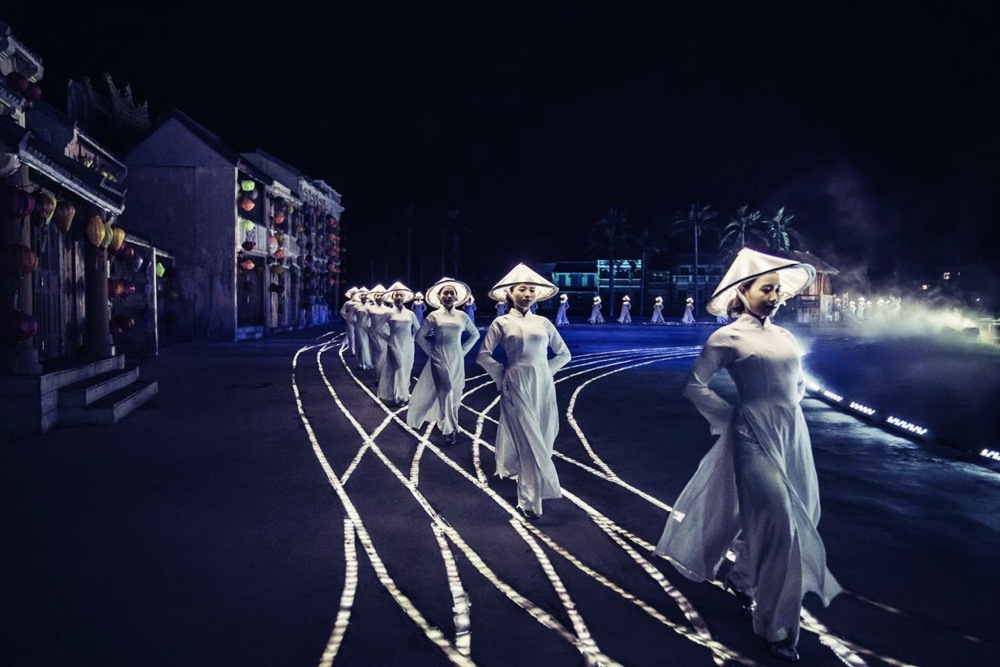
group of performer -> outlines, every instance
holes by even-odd
[[[802,352],[791,333],[770,320],[780,305],[806,288],[816,276],[813,266],[745,249],[739,253],[707,305],[708,312],[727,322],[711,334],[689,373],[683,392],[704,417],[717,440],[677,499],[654,552],[668,559],[681,574],[698,581],[718,580],[752,619],[753,630],[778,658],[796,662],[802,597],[812,591],[827,605],[842,589],[826,566],[825,548],[816,529],[820,515],[818,486],[808,430],[800,403],[804,395]],[[530,521],[542,517],[543,502],[563,495],[552,456],[559,425],[554,376],[572,357],[556,326],[566,324],[567,295],[561,295],[555,322],[534,312],[534,305],[558,294],[558,287],[526,265],[518,264],[489,291],[498,311],[483,337],[475,360],[496,384],[501,399],[496,439],[496,475],[517,481],[517,509]],[[356,356],[358,368],[376,370],[379,400],[398,406],[408,405],[406,421],[413,429],[432,422],[450,444],[458,441],[459,412],[465,381],[465,358],[481,337],[465,306],[473,302],[468,284],[447,276],[429,287],[421,300],[403,284],[352,289],[341,312],[347,323],[347,349]],[[738,389],[735,405],[710,388],[711,380],[725,368]],[[409,390],[415,344],[429,357],[411,394]],[[625,295],[618,322],[630,323],[630,298]],[[590,322],[602,322],[600,296],[595,296]],[[652,321],[662,323],[662,297],[656,297]],[[682,321],[693,321],[693,299],[688,299]],[[423,302],[433,310],[424,315]]]
[[[602,298],[598,295],[593,298],[591,313],[587,321],[591,324],[600,324],[605,322],[602,311],[603,305]],[[631,309],[631,296],[625,295],[622,299],[617,323],[632,324]],[[668,324],[662,312],[664,305],[662,296],[657,296],[654,300],[652,316],[649,321],[650,324]],[[693,313],[694,307],[694,299],[689,296],[686,300],[684,312],[680,319],[680,323],[688,325],[697,323]],[[568,302],[566,295],[561,295],[562,300],[556,318],[556,326],[569,324],[570,322],[567,316]],[[717,323],[727,322],[728,318],[723,319],[717,318]]]

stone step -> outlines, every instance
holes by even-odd
[[[59,409],[87,406],[114,392],[131,384],[139,379],[139,370],[138,365],[123,369],[117,369],[80,380],[72,384],[65,386],[59,390]]]
[[[71,407],[59,410],[59,425],[115,424],[153,398],[158,394],[158,383],[154,380],[137,380],[123,388],[114,391],[99,399],[85,406]]]

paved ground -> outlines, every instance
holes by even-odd
[[[591,662],[631,665],[774,664],[729,596],[712,585],[689,582],[650,552],[677,494],[712,441],[701,418],[677,392],[694,355],[712,327],[617,325],[566,327],[574,361],[557,377],[564,420],[556,450],[566,498],[546,503],[543,519],[527,524],[514,512],[515,484],[493,477],[494,388],[470,362],[461,442],[446,447],[437,434],[414,433],[372,398],[372,373],[356,371],[331,343],[337,332],[313,330],[240,345],[171,345],[142,369],[161,383],[158,398],[116,426],[62,428],[41,437],[0,443],[4,521],[0,653],[8,665],[448,665],[579,665]],[[1000,665],[1000,639],[993,613],[1000,591],[994,572],[1000,547],[1000,476],[952,448],[904,440],[810,398],[804,403],[814,440],[824,512],[820,526],[833,570],[848,591],[827,609],[807,598],[802,662],[815,665]],[[850,337],[803,333],[815,351],[815,367],[845,392],[873,385],[861,372],[845,372],[861,343]],[[996,357],[990,349],[970,352],[963,367],[993,372]],[[868,343],[864,352],[871,363],[891,357]],[[893,371],[901,374],[914,364],[902,357]],[[1000,430],[987,423],[978,428],[990,439]],[[907,406],[921,406],[911,389]]]

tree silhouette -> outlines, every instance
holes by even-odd
[[[732,214],[728,223],[721,231],[719,249],[727,262],[731,261],[741,248],[746,247],[750,238],[758,239],[766,247],[768,240],[763,230],[763,222],[762,215],[758,210],[750,211],[748,205],[743,205]]]
[[[691,203],[686,213],[677,212],[672,226],[675,234],[687,231],[692,231],[694,239],[694,288],[692,296],[696,313],[700,299],[699,289],[700,285],[699,268],[699,240],[704,231],[711,231],[715,229],[715,223],[711,222],[718,214],[708,205],[702,205],[698,203]]]
[[[631,234],[627,224],[627,210],[614,207],[608,207],[604,215],[593,226],[590,231],[585,251],[588,256],[596,258],[603,256],[608,258],[609,266],[609,317],[614,316],[615,294],[615,275],[616,261],[620,253],[629,241]]]
[[[804,239],[798,231],[791,227],[791,221],[796,217],[792,215],[785,215],[785,208],[781,206],[772,217],[763,221],[764,229],[764,235],[767,241],[768,250],[779,252],[791,250],[791,241],[794,240],[799,247],[804,249],[805,244]]]

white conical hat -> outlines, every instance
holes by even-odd
[[[439,296],[441,289],[447,285],[455,286],[456,294],[455,306],[459,306],[465,303],[465,302],[471,294],[471,290],[467,284],[461,281],[448,277],[443,277],[427,289],[425,299],[428,305],[435,308],[441,307]]]
[[[662,302],[662,296],[658,296],[656,297],[655,298],[655,302]]]
[[[419,301],[423,301],[424,299],[424,295],[421,291],[417,291],[414,296],[414,299]]]
[[[624,301],[630,301],[630,297],[628,295],[624,295],[622,299]]]
[[[728,316],[727,308],[736,295],[738,286],[748,281],[769,273],[779,273],[781,302],[805,290],[815,280],[815,269],[812,265],[786,258],[766,254],[744,247],[739,252],[706,306],[706,310],[713,315]]]
[[[349,299],[351,299],[358,290],[358,288],[352,286],[352,287],[348,289],[345,293],[345,297]]]
[[[564,293],[560,295],[560,300],[563,301],[567,301],[568,299],[568,295]]]
[[[414,292],[399,281],[395,281],[386,291],[387,295],[391,295],[397,292],[404,292],[404,303],[410,302],[414,297]]]
[[[358,288],[352,296],[352,300],[356,301],[360,301],[362,296],[367,295],[369,291],[367,287],[362,287]]]
[[[550,298],[560,291],[558,287],[524,264],[519,263],[490,290],[489,297],[496,301],[506,301],[506,296],[510,288],[520,284],[526,284],[535,286],[536,301],[540,302]]]

